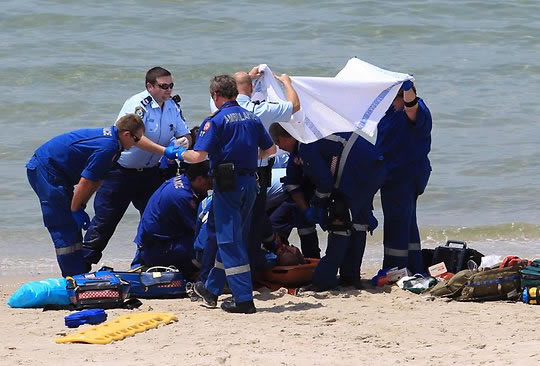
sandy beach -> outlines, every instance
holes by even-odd
[[[71,365],[75,363],[105,365],[125,365],[138,363],[148,365],[246,365],[255,364],[280,365],[361,365],[365,364],[458,365],[483,365],[536,364],[540,342],[535,334],[540,320],[540,307],[509,302],[473,303],[450,302],[407,292],[395,286],[360,290],[349,288],[341,292],[301,292],[296,296],[287,294],[286,290],[255,292],[255,301],[258,311],[255,315],[228,314],[219,309],[208,309],[188,299],[160,300],[143,300],[143,305],[135,310],[116,309],[107,311],[110,320],[119,315],[135,312],[171,312],[179,318],[178,322],[147,331],[107,345],[73,344],[56,344],[54,339],[74,331],[64,326],[64,317],[69,311],[43,311],[39,309],[13,309],[8,307],[7,299],[25,281],[39,278],[12,279],[3,277],[0,286],[1,315],[0,320],[0,356],[3,365]],[[368,279],[376,270],[371,267],[362,275]],[[223,295],[221,299],[226,299],[231,295]],[[91,327],[87,324],[79,329]]]

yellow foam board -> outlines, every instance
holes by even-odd
[[[126,315],[122,315],[115,319],[85,330],[78,331],[70,335],[62,337],[56,339],[56,343],[78,343],[101,344],[107,344],[113,341],[120,340],[152,328],[156,328],[161,324],[168,324],[179,320],[174,314],[168,313],[143,312]]]

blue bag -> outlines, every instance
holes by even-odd
[[[89,324],[94,325],[99,324],[103,322],[107,319],[107,315],[103,309],[88,309],[71,314],[65,317],[65,325],[70,328],[76,328],[84,324]]]
[[[66,288],[66,278],[51,278],[45,280],[28,282],[22,286],[12,295],[8,301],[8,305],[13,308],[39,308],[48,305],[68,305],[70,301]]]
[[[171,266],[167,267],[156,266],[158,267],[152,267],[143,272],[141,268],[128,272],[113,272],[124,281],[129,283],[129,297],[134,298],[174,298],[186,296],[186,285],[187,281],[182,272]]]
[[[125,298],[127,298],[129,290],[129,283],[123,281],[117,276],[113,272],[100,270],[96,272],[72,276],[66,278],[67,282],[67,289],[69,296],[71,302],[76,309],[99,308],[112,308],[123,307]]]

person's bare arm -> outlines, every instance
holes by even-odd
[[[406,107],[405,105],[405,111],[410,121],[415,122],[416,122],[417,116],[418,107],[418,103],[417,103],[412,107]],[[413,101],[416,97],[416,94],[412,88],[404,92],[404,101],[407,102]]]
[[[96,192],[100,185],[100,181],[94,181],[81,177],[79,182],[76,186],[74,192],[71,204],[71,211],[77,211],[85,207],[87,203],[94,193]]]
[[[268,149],[264,150],[263,150],[259,148],[258,153],[258,159],[264,159],[274,154],[276,154],[277,150],[277,148],[275,144]]]
[[[302,212],[309,208],[309,206],[302,191],[298,191],[291,194],[291,197],[293,200],[295,202]]]
[[[199,163],[207,159],[208,155],[209,154],[205,151],[199,150],[187,150],[181,154],[181,158],[188,163],[195,164],[195,163]]]
[[[143,150],[156,154],[163,155],[165,150],[165,147],[155,143],[143,135],[139,141],[135,144],[135,146]]]
[[[292,103],[293,105],[293,113],[294,113],[300,110],[300,103],[299,98],[295,90],[292,85],[292,82],[290,78],[287,74],[282,74],[281,76],[275,75],[276,79],[283,83],[285,91],[286,99]]]

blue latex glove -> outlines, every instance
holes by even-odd
[[[309,223],[314,225],[317,224],[317,216],[316,209],[313,207],[308,207],[304,212],[304,216],[305,218],[308,222]]]
[[[309,223],[315,225],[315,224],[319,224],[320,225],[322,229],[326,231],[327,217],[326,210],[318,207],[310,207],[304,211],[304,216]]]
[[[81,208],[77,211],[72,211],[72,215],[77,225],[79,230],[83,230],[81,229],[87,230],[89,225],[90,221],[89,215],[85,212],[85,210]]]
[[[403,91],[407,91],[411,89],[413,86],[413,82],[409,80],[405,80],[407,81],[404,81],[402,85],[402,89]]]
[[[183,160],[180,155],[187,150],[186,149],[182,147],[178,146],[169,146],[165,148],[164,155],[166,157],[169,159],[176,159]]]
[[[373,235],[373,231],[378,227],[378,221],[374,215],[372,214],[370,214],[370,216],[368,220],[368,230],[371,235]]]

